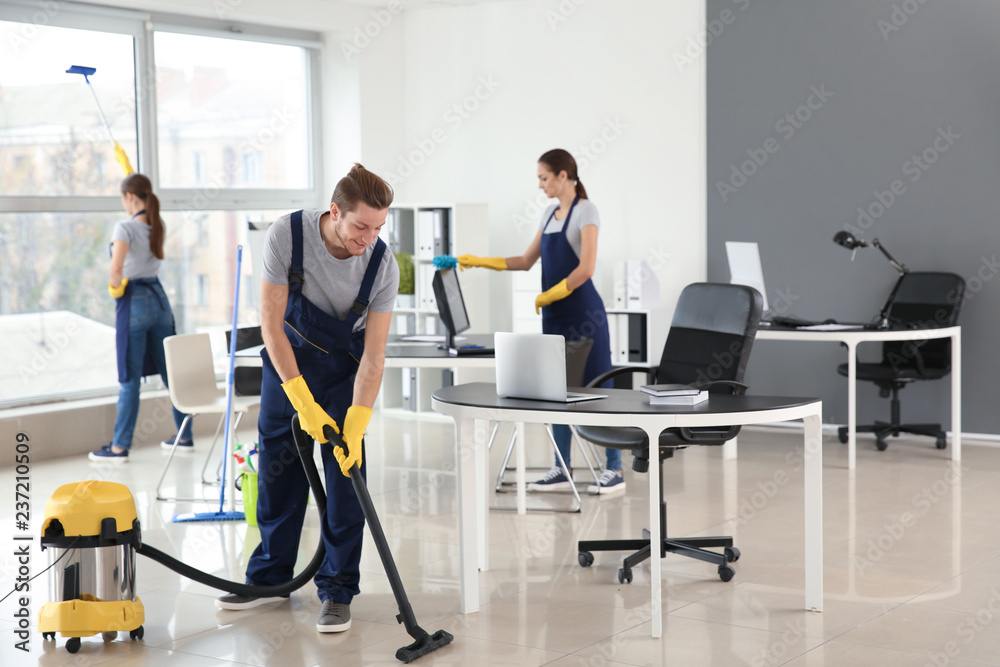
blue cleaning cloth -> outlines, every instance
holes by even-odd
[[[433,258],[432,262],[436,269],[440,270],[458,267],[458,263],[456,257],[449,255],[440,255]]]

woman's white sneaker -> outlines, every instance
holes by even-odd
[[[623,492],[626,488],[626,484],[621,471],[605,470],[600,477],[598,483],[590,485],[587,490],[589,494],[596,495],[608,495]]]

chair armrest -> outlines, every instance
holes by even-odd
[[[616,368],[601,374],[589,382],[586,386],[590,388],[599,386],[608,380],[627,373],[645,373],[650,380],[655,382],[656,378],[656,371],[655,367],[634,366]]]
[[[728,386],[732,388],[734,395],[742,395],[749,389],[748,385],[737,381],[729,380],[716,380],[694,384],[694,386],[700,389],[710,389],[714,386]]]

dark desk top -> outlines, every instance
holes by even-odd
[[[570,388],[573,392],[603,394],[607,398],[568,404],[548,401],[501,398],[496,395],[495,383],[469,383],[437,389],[433,394],[434,399],[444,403],[480,408],[622,414],[656,414],[671,413],[694,414],[716,414],[738,412],[755,412],[803,406],[820,400],[812,398],[744,395],[746,396],[713,395],[706,401],[693,406],[661,405],[650,405],[647,394],[636,390],[595,388]]]
[[[453,355],[449,355],[448,350],[439,348],[436,343],[418,342],[409,342],[400,340],[401,336],[392,335],[387,342],[386,349],[386,357],[393,358],[404,358],[408,357],[423,358],[457,358]],[[494,334],[462,334],[463,339],[456,342],[459,346],[466,345],[476,345],[491,349],[494,345]],[[492,354],[485,353],[474,356],[492,357]]]

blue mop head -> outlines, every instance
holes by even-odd
[[[92,75],[96,73],[96,68],[83,66],[78,66],[74,65],[67,69],[65,73],[78,74],[82,74],[84,77],[87,83],[89,83],[89,75]]]
[[[432,262],[436,269],[440,270],[456,268],[458,265],[457,259],[451,255],[440,255],[433,258]]]
[[[242,512],[227,512],[221,511],[219,512],[187,513],[178,514],[173,517],[172,522],[176,523],[183,522],[200,522],[223,521],[245,521],[245,514]]]

